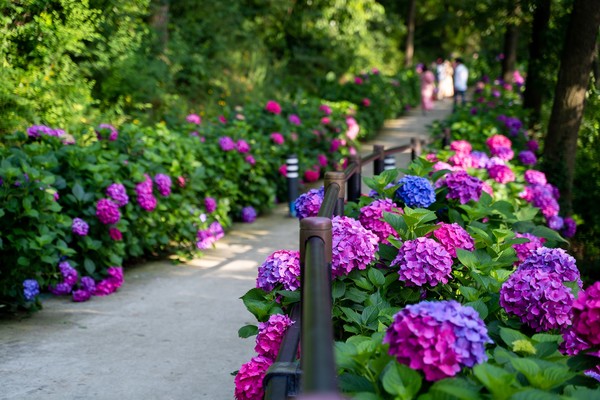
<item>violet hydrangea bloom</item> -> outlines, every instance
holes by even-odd
[[[281,314],[276,314],[270,316],[268,321],[259,323],[258,332],[256,339],[256,344],[254,349],[259,355],[267,357],[273,360],[277,357],[282,340],[286,332],[288,327],[295,323],[288,316]]]
[[[151,178],[145,174],[146,180],[136,185],[135,189],[137,196],[137,200],[140,207],[146,211],[153,211],[157,205],[157,201],[153,194],[153,183]]]
[[[470,153],[471,158],[473,161],[473,167],[478,168],[486,168],[487,164],[489,160],[489,156],[484,152],[480,151],[474,151]]]
[[[527,150],[524,150],[519,153],[518,157],[521,162],[523,165],[532,166],[536,164],[537,162],[537,158],[535,154],[531,151]]]
[[[451,256],[441,244],[432,239],[423,237],[405,241],[400,249],[396,258],[392,261],[391,266],[398,266],[399,280],[404,281],[407,286],[422,286],[427,283],[431,286],[435,286],[440,283],[447,283],[452,271],[452,267],[453,261]]]
[[[206,197],[204,200],[204,205],[207,213],[213,213],[217,208],[217,203],[215,199],[211,197]]]
[[[277,285],[282,284],[284,289],[293,291],[298,289],[300,286],[299,278],[300,274],[300,255],[298,251],[284,250],[278,250],[269,255],[265,261],[258,267],[258,275],[256,283],[256,287],[264,290],[268,292],[274,290]]]
[[[236,148],[236,144],[233,139],[227,136],[222,136],[224,137],[220,137],[218,141],[219,145],[223,151],[231,151],[235,149]]]
[[[65,282],[60,282],[54,286],[50,286],[49,289],[50,292],[55,295],[67,295],[71,293],[72,289],[72,285],[69,284]]]
[[[349,217],[341,216],[334,216],[332,219],[332,274],[333,278],[344,275],[348,275],[351,271],[356,269],[363,270],[375,259],[375,255],[378,249],[378,237],[372,232],[364,228],[359,221]]]
[[[209,229],[204,229],[206,230],[200,230],[197,232],[197,236],[196,245],[198,249],[203,250],[210,248],[217,240],[216,238]]]
[[[389,244],[388,237],[391,235],[396,238],[397,234],[393,227],[388,223],[384,221],[384,213],[387,212],[397,214],[403,214],[403,210],[393,203],[391,199],[378,199],[360,209],[359,220],[363,227],[371,231],[378,237],[380,242],[385,244]]]
[[[119,183],[114,183],[109,185],[106,191],[107,196],[111,198],[119,207],[122,207],[129,203],[129,198],[126,192],[124,185]]]
[[[118,205],[111,200],[106,198],[102,198],[97,202],[96,207],[96,215],[100,221],[104,224],[115,224],[120,220],[121,216]]]
[[[87,235],[89,230],[89,226],[83,219],[79,218],[74,218],[72,224],[72,232],[80,236],[85,236]]]
[[[235,385],[235,390],[234,395],[236,400],[262,400],[264,396],[263,381],[268,369],[273,363],[272,359],[260,355],[254,357],[247,363],[242,365],[239,370],[234,379]]]
[[[73,291],[72,296],[73,301],[76,302],[82,302],[86,301],[90,299],[92,295],[92,292],[81,289],[80,289]]]
[[[241,217],[243,222],[251,223],[255,221],[257,216],[257,213],[255,209],[251,206],[247,206],[242,209],[241,213]]]
[[[36,279],[27,279],[23,281],[23,294],[26,301],[31,301],[35,299],[35,298],[39,293],[39,285]]]
[[[564,220],[561,216],[555,215],[547,219],[548,227],[551,229],[558,231],[564,226]]]
[[[154,179],[158,189],[158,192],[164,197],[168,197],[171,193],[172,180],[171,179],[168,175],[164,174],[157,174]]]
[[[323,201],[324,197],[324,187],[322,186],[317,189],[312,189],[307,192],[300,195],[295,201],[294,205],[296,212],[296,216],[300,219],[304,219],[302,218],[317,216],[319,210]]]
[[[497,182],[504,184],[515,180],[515,175],[513,171],[509,167],[505,165],[494,165],[487,168],[490,177]]]
[[[289,115],[288,119],[290,123],[297,126],[301,125],[301,121],[298,115],[294,114],[290,114],[292,115]]]
[[[573,329],[577,336],[594,346],[600,345],[600,281],[597,281],[586,289],[579,292],[578,297],[573,304]]]
[[[490,150],[491,155],[495,157],[497,157],[505,161],[513,160],[514,154],[513,150],[509,147],[498,146],[500,147],[495,147]]]
[[[401,185],[396,192],[396,196],[400,198],[408,207],[417,207],[426,208],[435,202],[435,191],[430,181],[425,178],[417,176],[408,175],[400,179],[398,183]]]
[[[474,240],[465,229],[456,223],[447,224],[447,223],[441,222],[437,224],[439,228],[433,231],[433,235],[453,258],[457,258],[456,249],[459,248],[469,251],[473,251],[475,248]]]
[[[543,246],[545,239],[536,236],[530,233],[516,233],[514,237],[520,238],[524,238],[529,239],[529,242],[518,244],[513,244],[512,246],[516,253],[516,255],[519,260],[516,264],[520,264],[521,263],[528,258],[532,251]]]
[[[64,261],[59,263],[59,269],[63,278],[63,281],[71,286],[76,284],[78,279],[78,272],[66,261]]]
[[[472,367],[487,360],[485,352],[485,345],[492,342],[488,335],[486,327],[479,315],[473,308],[464,306],[453,300],[432,302],[426,301],[407,306],[394,316],[394,320],[386,332],[383,342],[389,344],[389,354],[396,357],[399,362],[413,369],[423,371],[428,381],[435,381],[456,375],[464,367]]]
[[[576,232],[576,223],[572,218],[568,217],[564,218],[564,225],[561,231],[562,235],[567,238],[570,238],[574,236]]]
[[[592,344],[579,336],[575,331],[574,327],[570,327],[562,332],[562,334],[564,341],[560,344],[559,349],[561,353],[573,356],[578,354],[583,351],[591,348]],[[595,379],[600,381],[600,363],[593,368],[585,371],[585,374]],[[600,351],[585,352],[589,356],[600,357]],[[575,313],[578,311],[574,308]]]
[[[465,204],[472,200],[478,201],[481,195],[483,188],[483,181],[470,175],[465,171],[457,171],[446,175],[444,178],[441,178],[442,182],[448,189],[447,199],[457,199],[461,204]]]
[[[547,184],[547,180],[545,175],[543,172],[535,170],[529,170],[525,171],[524,176],[526,182],[532,185],[536,184],[539,185],[545,185]]]
[[[542,269],[547,272],[557,275],[562,282],[576,282],[582,288],[582,282],[578,268],[577,268],[575,259],[563,249],[555,248],[539,247],[531,252],[528,258],[520,265],[519,269]]]

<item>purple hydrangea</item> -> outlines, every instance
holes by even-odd
[[[431,286],[435,286],[440,283],[447,283],[452,271],[452,267],[453,261],[451,256],[441,244],[432,239],[423,237],[405,241],[400,249],[396,258],[392,261],[391,266],[398,266],[399,280],[404,281],[407,286],[422,286],[427,283]]]
[[[408,175],[399,180],[400,187],[396,192],[396,196],[400,198],[408,207],[417,207],[426,208],[435,202],[435,191],[430,181],[425,178],[417,176]]]
[[[83,219],[79,218],[74,218],[72,224],[72,232],[80,236],[85,236],[87,235],[89,230],[89,226]]]
[[[597,281],[586,289],[579,292],[578,297],[573,304],[573,329],[577,336],[587,342],[594,346],[600,345],[600,281]]]
[[[71,286],[76,284],[78,279],[78,272],[66,261],[64,261],[59,263],[59,269],[63,278],[63,281]]]
[[[85,290],[89,292],[94,292],[95,290],[96,285],[94,279],[88,276],[86,276],[81,278],[80,285],[83,291],[84,290]]]
[[[472,161],[473,159],[473,167],[478,168],[486,168],[489,159],[488,155],[484,152],[480,151],[474,151],[470,154]]]
[[[204,229],[206,230],[200,230],[197,232],[197,236],[196,245],[198,249],[203,250],[210,248],[216,241],[216,240],[215,236],[211,233],[209,229]]]
[[[157,205],[157,201],[153,194],[153,183],[151,178],[147,175],[145,175],[146,179],[142,182],[138,183],[135,188],[137,196],[137,200],[140,207],[146,211],[153,211]]]
[[[38,284],[37,280],[33,279],[27,279],[23,281],[23,294],[26,301],[30,301],[34,300],[37,295],[39,294],[40,290],[39,284]]]
[[[116,128],[113,126],[109,124],[100,124],[96,130],[96,133],[98,140],[106,140],[113,141],[117,140],[118,136],[118,132]]]
[[[250,146],[245,140],[239,139],[236,145],[236,146],[239,153],[248,153],[250,150]]]
[[[236,148],[236,144],[232,138],[225,136],[224,137],[220,137],[218,142],[220,146],[223,151],[231,151],[235,149]]]
[[[527,170],[524,174],[524,178],[527,183],[533,185],[545,185],[547,184],[547,180],[545,175],[543,172],[535,170]]]
[[[158,189],[158,192],[164,197],[168,197],[171,193],[172,180],[171,179],[168,175],[164,174],[157,174],[154,179]]]
[[[297,126],[301,125],[301,121],[298,115],[294,114],[290,114],[292,115],[289,115],[288,119],[290,123]]]
[[[121,216],[118,205],[111,200],[106,198],[103,198],[98,201],[96,205],[96,215],[100,221],[104,224],[115,224],[120,220]]]
[[[516,255],[519,260],[516,264],[520,264],[521,263],[528,258],[532,251],[543,246],[545,239],[536,236],[530,233],[516,233],[514,237],[520,238],[524,238],[529,239],[529,242],[518,244],[511,245],[516,253]]]
[[[224,237],[225,233],[223,228],[221,224],[217,221],[213,221],[209,226],[209,230],[214,237],[218,240]]]
[[[206,197],[204,200],[204,205],[207,213],[213,213],[217,208],[217,202],[214,198],[210,197]]]
[[[448,193],[446,196],[447,199],[457,199],[461,204],[465,204],[472,200],[478,201],[481,195],[483,188],[483,181],[470,175],[464,171],[456,171],[445,176],[441,183],[448,188]]]
[[[545,184],[547,185],[533,185],[526,187],[522,197],[526,200],[532,203],[533,206],[538,207],[544,216],[548,218],[558,215],[560,208],[551,185]]]
[[[82,302],[86,301],[90,299],[92,295],[92,292],[86,290],[80,289],[73,291],[72,296],[73,301],[78,302]]]
[[[450,224],[441,222],[437,224],[439,228],[433,231],[433,235],[450,255],[455,258],[457,257],[456,250],[458,248],[469,251],[473,251],[475,247],[474,239],[469,234],[466,230],[456,223],[452,223]]]
[[[568,217],[567,217],[565,218],[564,219],[564,225],[561,231],[561,233],[564,237],[569,238],[573,237],[575,235],[576,231],[576,223],[572,218]]]
[[[300,287],[299,277],[300,275],[300,255],[298,251],[284,250],[278,250],[269,255],[265,261],[258,267],[258,275],[256,283],[256,287],[264,290],[268,292],[274,290],[277,285],[282,284],[284,289],[293,291]]]
[[[72,290],[72,286],[65,282],[60,282],[54,286],[50,286],[49,289],[52,294],[57,295],[66,295],[70,294]]]
[[[129,203],[129,198],[126,192],[125,186],[119,183],[114,183],[109,185],[106,191],[107,196],[111,198],[119,207],[122,207]]]
[[[433,302],[425,301],[407,306],[394,316],[394,320],[388,329],[383,341],[389,345],[389,354],[396,357],[399,363],[406,365],[413,369],[423,371],[428,381],[435,381],[456,375],[464,367],[472,367],[487,360],[485,352],[485,345],[492,342],[488,335],[486,327],[479,315],[473,308],[464,306],[453,300]]]
[[[490,150],[491,155],[495,157],[497,157],[505,161],[508,161],[514,158],[514,154],[513,150],[509,147],[499,146],[491,149]]]
[[[260,355],[254,357],[247,363],[242,365],[239,370],[234,379],[235,383],[235,388],[234,395],[236,400],[262,400],[264,396],[263,381],[268,369],[273,363],[272,359]]]
[[[378,249],[378,237],[372,232],[364,228],[359,221],[349,217],[341,216],[336,216],[332,218],[332,276],[336,277],[349,274],[354,269],[364,270],[375,258],[375,254]]]
[[[251,223],[255,221],[257,216],[257,213],[255,209],[251,206],[247,206],[247,207],[242,208],[241,215],[242,221],[247,223]]]
[[[570,288],[564,285],[563,280],[559,275],[543,268],[522,268],[526,261],[503,283],[500,292],[500,304],[508,313],[516,315],[523,322],[538,332],[556,329],[565,328],[571,324],[572,306],[574,298]]]
[[[302,194],[297,198],[295,202],[295,206],[296,214],[299,219],[304,219],[302,218],[317,216],[318,213],[324,198],[324,187],[322,186],[318,189],[311,189],[306,193]]]
[[[504,165],[492,165],[487,168],[490,178],[496,181],[496,182],[504,184],[515,180],[515,175],[513,171],[508,166]]]
[[[567,253],[564,249],[556,248],[539,247],[531,252],[528,258],[520,265],[519,269],[541,269],[549,273],[557,275],[562,282],[577,282],[580,288],[582,286],[582,282],[578,268],[577,268],[575,259]]]
[[[28,136],[36,138],[42,135],[49,136],[60,137],[65,135],[65,131],[61,129],[54,129],[44,125],[33,125],[27,129]]]
[[[591,348],[592,344],[578,336],[574,328],[571,327],[561,332],[564,340],[560,345],[559,349],[563,354],[572,355],[570,356],[576,355],[583,351]],[[600,381],[600,362],[596,366],[591,369],[585,371],[585,374],[595,379]],[[585,353],[590,356],[600,357],[600,351],[591,351]],[[575,313],[578,311],[574,308]],[[600,336],[596,336],[597,339]]]
[[[254,349],[259,355],[267,357],[273,360],[277,357],[282,340],[286,332],[288,327],[295,323],[288,316],[280,314],[270,315],[268,322],[261,322],[258,327],[258,333],[256,339],[256,344]]]
[[[554,230],[559,231],[564,225],[564,219],[558,215],[554,215],[547,219],[547,221],[548,227]]]
[[[388,237],[391,235],[396,238],[397,234],[393,227],[388,223],[384,221],[384,213],[387,212],[397,214],[403,214],[403,210],[393,203],[391,199],[378,199],[360,209],[359,220],[363,227],[374,233],[379,239],[381,243],[389,244]]]
[[[537,163],[537,159],[536,155],[532,151],[526,150],[519,152],[518,158],[523,165],[532,166],[536,164]]]

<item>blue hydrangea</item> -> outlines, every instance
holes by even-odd
[[[300,195],[295,201],[295,205],[296,215],[299,219],[304,219],[302,218],[317,216],[318,213],[324,198],[324,187],[322,186],[317,189],[312,189],[305,193]]]
[[[23,281],[24,295],[24,296],[27,301],[31,301],[35,299],[35,298],[39,293],[39,285],[37,281],[33,279],[28,279]]]
[[[423,177],[407,175],[398,182],[401,185],[396,192],[396,196],[400,198],[408,207],[415,207],[426,208],[435,202],[435,191],[433,186],[429,180]]]

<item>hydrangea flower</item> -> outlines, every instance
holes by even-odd
[[[555,195],[554,191],[550,185],[546,184],[547,185],[535,185],[527,186],[524,191],[520,195],[522,198],[529,202],[534,206],[539,208],[543,215],[548,218],[558,215],[560,208]]]
[[[23,294],[26,301],[30,301],[34,300],[37,295],[39,294],[40,290],[38,282],[34,279],[27,279],[23,281]]]
[[[375,254],[378,249],[378,237],[372,232],[364,228],[359,221],[349,217],[341,216],[336,216],[332,218],[332,276],[336,277],[349,274],[354,269],[364,270],[375,258]]]
[[[579,337],[574,328],[570,327],[562,332],[562,334],[564,341],[560,344],[559,349],[562,353],[573,356],[578,354],[582,351],[590,349],[592,344]],[[600,363],[593,368],[585,371],[585,374],[595,379],[600,381]],[[600,351],[586,352],[587,355],[599,357],[600,362]]]
[[[218,142],[220,146],[223,151],[231,151],[235,149],[236,148],[236,144],[233,140],[233,139],[227,136],[224,136],[219,138]]]
[[[197,232],[197,236],[196,245],[198,249],[203,250],[210,248],[216,241],[217,240],[210,230],[206,229],[207,230],[200,230]]]
[[[299,219],[304,219],[302,218],[317,216],[319,210],[323,201],[324,197],[324,187],[322,186],[317,189],[312,189],[305,193],[300,195],[295,201],[294,205],[295,205],[296,214]]]
[[[245,158],[245,162],[252,166],[255,165],[256,161],[254,157],[251,155],[247,155]]]
[[[458,171],[447,174],[444,178],[442,178],[437,182],[439,182],[448,188],[448,193],[446,196],[447,199],[457,199],[461,204],[465,204],[472,200],[478,201],[481,195],[483,188],[483,184],[484,182],[477,178],[470,175],[465,171]]]
[[[398,214],[403,214],[403,210],[393,203],[391,199],[378,199],[360,209],[359,220],[363,227],[371,231],[378,237],[380,242],[386,244],[390,243],[388,239],[390,235],[396,237],[397,234],[393,227],[388,223],[384,221],[384,213],[387,212]]]
[[[464,140],[455,140],[450,143],[450,150],[452,150],[458,153],[462,153],[467,154],[471,153],[472,149],[472,146],[468,141]]]
[[[168,197],[171,193],[172,180],[171,179],[168,175],[164,174],[157,174],[154,179],[158,189],[158,192],[164,197]]]
[[[82,302],[86,301],[90,299],[92,295],[92,292],[80,289],[73,291],[72,297],[73,301],[78,302]]]
[[[72,286],[65,282],[60,282],[54,286],[50,286],[49,289],[52,294],[57,295],[66,295],[70,294],[72,290]]]
[[[82,289],[87,291],[90,292],[94,292],[95,290],[96,285],[94,279],[88,276],[84,277],[82,277],[81,280],[80,285]]]
[[[103,140],[116,141],[118,137],[118,133],[117,129],[113,126],[109,124],[100,124],[96,130],[96,133],[98,140]]]
[[[222,225],[217,221],[213,221],[209,226],[209,230],[214,237],[218,240],[224,237],[225,234]]]
[[[107,196],[111,198],[120,208],[128,204],[129,200],[125,187],[119,183],[114,183],[109,185],[106,191]]]
[[[597,281],[586,289],[579,292],[578,297],[573,304],[573,324],[572,329],[580,338],[594,346],[600,345],[600,281]]]
[[[289,115],[288,119],[290,123],[297,126],[301,125],[301,121],[298,115],[294,114],[290,114],[292,115]]]
[[[320,172],[318,169],[316,170],[309,169],[304,172],[304,181],[307,182],[314,182],[318,180],[320,176]]]
[[[273,142],[278,145],[282,145],[284,142],[284,138],[282,134],[277,132],[273,132],[275,133],[271,133],[270,137]]]
[[[523,165],[532,166],[536,164],[537,163],[537,159],[536,155],[532,151],[526,150],[519,152],[518,158]]]
[[[234,379],[235,385],[235,391],[234,395],[236,400],[262,400],[264,396],[263,381],[268,369],[273,363],[272,359],[260,355],[254,357],[247,363],[242,365]]]
[[[465,229],[456,223],[447,224],[447,223],[441,222],[437,224],[439,228],[433,231],[433,235],[453,258],[457,258],[456,249],[459,248],[469,251],[473,251],[475,248],[474,240]]]
[[[456,168],[451,169],[455,171],[457,167],[461,169],[472,168],[477,166],[477,160],[473,159],[469,153],[464,153],[458,152],[451,156],[447,161]]]
[[[451,256],[441,244],[432,239],[424,237],[420,237],[416,239],[405,241],[400,249],[396,258],[392,261],[391,266],[398,266],[399,280],[404,281],[407,286],[422,286],[427,283],[431,286],[435,286],[440,283],[447,283],[452,271],[452,267],[453,261]]]
[[[526,144],[527,149],[535,153],[536,152],[539,150],[539,143],[535,140],[528,140]]]
[[[490,150],[491,155],[499,158],[505,161],[508,161],[514,158],[514,154],[513,150],[509,147],[495,147]]]
[[[506,147],[510,148],[512,147],[512,143],[510,139],[503,135],[494,135],[490,137],[486,140],[486,144],[490,150],[490,152],[493,152],[493,149],[500,147]]]
[[[109,235],[113,241],[120,241],[124,238],[123,237],[122,233],[118,228],[112,227],[110,228],[109,229]]]
[[[93,293],[96,296],[105,296],[111,294],[117,290],[121,286],[124,281],[123,271],[121,267],[112,266],[107,269],[108,277],[97,283],[95,289]]]
[[[66,261],[64,261],[59,263],[59,269],[63,278],[64,282],[70,285],[74,285],[77,283],[78,277],[78,272]]]
[[[564,237],[569,238],[573,237],[575,235],[576,231],[576,223],[572,218],[568,217],[567,217],[565,218],[564,219],[564,225],[561,231],[561,233]]]
[[[89,230],[89,226],[83,219],[79,218],[74,218],[72,224],[72,232],[80,236],[85,236],[87,235]]]
[[[516,315],[523,322],[538,332],[568,327],[571,323],[572,305],[574,298],[570,288],[564,285],[563,280],[559,275],[543,268],[523,268],[526,259],[521,265],[503,284],[500,291],[500,304],[508,313]]]
[[[425,301],[407,306],[394,316],[394,320],[386,332],[383,342],[389,344],[389,354],[396,357],[399,362],[413,369],[423,371],[428,381],[435,381],[456,375],[464,367],[472,367],[487,360],[485,352],[485,345],[492,342],[488,335],[486,327],[479,315],[473,308],[464,306],[453,300],[433,302]]]
[[[532,251],[543,246],[545,239],[536,236],[530,233],[516,233],[514,237],[520,238],[524,238],[529,239],[529,242],[518,244],[511,245],[516,253],[516,255],[519,260],[516,264],[520,264],[526,259],[528,258]]]
[[[527,170],[524,174],[524,178],[526,182],[532,185],[545,185],[547,184],[547,180],[545,175],[543,172],[535,170]]]
[[[487,168],[490,177],[497,182],[504,184],[515,180],[515,175],[513,171],[509,167],[505,165],[493,165]]]
[[[241,214],[242,221],[245,222],[250,223],[255,221],[257,216],[257,213],[255,209],[251,206],[247,206],[242,209]]]
[[[327,105],[323,104],[319,106],[319,111],[323,112],[323,114],[327,115],[331,115],[332,111],[331,107],[330,107]]]
[[[266,111],[272,113],[276,115],[279,115],[281,112],[281,106],[276,101],[270,100],[269,100],[266,105],[265,108]]]
[[[200,125],[201,123],[201,118],[199,115],[195,114],[190,114],[186,117],[186,121],[193,124]]]
[[[268,321],[259,323],[258,332],[256,339],[256,344],[254,349],[258,354],[275,360],[278,354],[281,343],[288,327],[295,323],[288,316],[280,314],[276,314],[270,316]]]
[[[135,189],[137,196],[137,200],[140,207],[146,211],[153,211],[157,205],[157,201],[153,194],[153,183],[149,176],[145,174],[146,180],[136,185]]]
[[[238,152],[244,154],[249,152],[250,150],[250,145],[245,140],[241,139],[240,138],[237,142],[236,146]]]
[[[96,207],[96,215],[100,221],[104,224],[115,224],[120,220],[121,216],[118,205],[111,200],[106,198],[102,198],[97,202]]]
[[[396,192],[396,196],[400,198],[408,207],[417,207],[426,208],[435,202],[435,191],[430,181],[425,178],[417,176],[408,175],[399,180],[400,187]]]
[[[576,260],[563,249],[555,248],[539,247],[531,252],[529,256],[524,260],[518,269],[541,269],[549,273],[557,275],[562,282],[577,282],[580,288],[582,285],[582,281],[580,277],[580,273],[576,265]]]
[[[479,151],[474,151],[470,154],[472,161],[473,159],[473,167],[478,168],[486,168],[489,161],[489,157],[488,156],[485,152]]]
[[[552,229],[557,231],[561,229],[564,225],[564,221],[562,217],[556,215],[547,219],[548,227]]]
[[[204,205],[207,213],[213,213],[217,208],[217,202],[214,198],[210,197],[206,197],[204,200]]]
[[[278,284],[282,284],[284,289],[293,291],[300,287],[299,277],[300,275],[300,255],[298,251],[284,250],[278,250],[269,255],[265,261],[258,267],[258,275],[256,283],[256,287],[269,292],[275,289]]]

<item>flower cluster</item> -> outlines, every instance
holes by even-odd
[[[398,266],[399,280],[406,282],[407,286],[422,286],[427,283],[431,286],[435,286],[440,283],[447,283],[452,271],[452,267],[453,261],[451,256],[441,244],[432,239],[423,237],[405,241],[400,249],[396,258],[392,261],[391,266]]]
[[[266,105],[265,108],[266,111],[272,113],[276,115],[278,115],[280,114],[282,110],[280,105],[276,101],[270,100],[269,100]]]
[[[458,199],[461,204],[465,204],[472,200],[478,201],[482,193],[484,182],[470,175],[465,171],[461,170],[447,174],[447,175],[436,182],[436,186],[446,186],[448,189],[447,199]]]
[[[110,227],[109,230],[109,235],[112,240],[117,241],[121,241],[123,237],[122,233],[118,228],[114,227]]]
[[[580,291],[578,297],[573,304],[573,329],[577,336],[594,346],[600,345],[600,282],[599,280],[585,290]]]
[[[137,196],[137,201],[141,208],[147,211],[153,211],[157,205],[157,201],[153,194],[153,181],[148,175],[144,175],[146,179],[142,182],[136,185],[135,189]]]
[[[93,278],[87,276],[81,278],[80,285],[79,289],[73,291],[73,301],[77,302],[81,302],[89,300],[91,296],[95,293],[96,289],[96,284]]]
[[[396,192],[396,196],[400,198],[408,207],[417,207],[426,208],[435,202],[435,191],[430,181],[425,178],[417,176],[408,175],[399,180],[400,187]]]
[[[218,141],[219,145],[223,151],[231,151],[235,149],[236,145],[235,141],[231,138],[227,136],[222,136],[224,137],[220,137]]]
[[[275,133],[271,133],[270,137],[274,144],[281,145],[284,143],[284,138],[282,134],[277,132],[273,132]]]
[[[385,244],[389,244],[388,237],[391,235],[396,237],[396,232],[389,223],[384,221],[384,213],[386,212],[398,214],[403,214],[403,210],[393,203],[391,199],[378,199],[360,209],[359,220],[363,227],[371,231],[378,237],[380,242]]]
[[[117,129],[113,126],[109,124],[100,124],[96,130],[97,139],[99,140],[103,140],[116,141],[118,137],[118,133]]]
[[[158,192],[164,197],[168,197],[171,193],[172,180],[171,179],[168,175],[164,174],[157,174],[154,179],[158,189]]]
[[[54,286],[49,287],[50,292],[56,295],[67,295],[71,293],[73,286],[77,283],[78,279],[78,274],[76,270],[66,261],[59,262],[59,268],[62,278],[61,282],[60,282]]]
[[[555,248],[539,247],[531,252],[528,258],[520,265],[519,269],[541,269],[545,271],[556,275],[560,278],[562,282],[576,282],[582,288],[582,282],[580,277],[580,273],[575,263],[576,263],[575,259],[564,250],[559,248]]]
[[[74,218],[72,224],[72,232],[80,236],[85,236],[87,235],[89,230],[89,226],[83,219],[79,218]]]
[[[258,275],[256,283],[256,287],[264,290],[268,292],[274,290],[277,285],[282,284],[284,289],[293,291],[300,287],[299,277],[300,275],[300,255],[298,251],[284,250],[278,250],[268,256],[266,260],[258,267]]]
[[[247,363],[242,365],[234,379],[235,385],[235,390],[234,394],[236,400],[262,400],[264,396],[263,380],[268,369],[273,363],[272,359],[260,355],[254,357]]]
[[[316,216],[320,208],[324,198],[324,187],[322,186],[318,189],[312,189],[307,192],[300,195],[295,201],[294,205],[297,218],[302,219],[308,217]]]
[[[247,206],[247,207],[242,208],[241,215],[242,221],[245,222],[250,223],[255,221],[257,216],[257,213],[255,209],[251,206]]]
[[[449,223],[440,222],[436,225],[440,226],[437,230],[433,231],[433,235],[450,255],[455,258],[457,257],[456,250],[458,248],[469,251],[473,251],[475,248],[474,240],[465,229],[456,223],[447,224]]]
[[[547,180],[545,175],[543,172],[535,170],[527,170],[524,174],[524,178],[527,183],[531,185],[545,185],[547,184]]]
[[[111,198],[119,207],[122,207],[129,203],[129,198],[126,192],[124,185],[118,183],[114,183],[109,185],[106,191],[107,196]]]
[[[201,118],[199,115],[195,114],[190,114],[186,117],[186,121],[193,124],[200,125],[201,123]]]
[[[58,137],[65,135],[64,130],[58,129],[54,129],[44,125],[33,125],[27,129],[27,133],[29,137],[37,138],[43,135],[47,136],[51,136]]]
[[[534,235],[529,233],[516,233],[514,237],[521,238],[525,238],[529,240],[529,242],[519,244],[515,244],[512,246],[516,253],[516,257],[520,260],[516,263],[519,264],[529,257],[530,253],[538,248],[542,247],[545,240]]]
[[[515,117],[511,117],[504,115],[500,115],[497,119],[502,122],[503,122],[506,128],[508,129],[511,136],[517,136],[523,126],[522,122],[519,118]]]
[[[510,182],[514,181],[516,177],[514,173],[509,166],[498,164],[492,165],[487,168],[488,173],[491,179],[495,180],[496,182],[504,184]]]
[[[250,150],[251,149],[249,143],[242,139],[239,139],[236,144],[237,151],[240,153],[244,154],[249,152]]]
[[[96,284],[95,289],[93,293],[96,296],[105,296],[110,294],[114,292],[121,286],[124,281],[123,271],[121,267],[112,266],[107,269],[108,276],[104,279]]]
[[[532,151],[526,150],[519,152],[518,158],[523,165],[529,166],[533,166],[537,163],[537,159],[536,155]]]
[[[97,202],[96,207],[96,215],[101,222],[106,225],[111,224],[115,224],[120,220],[121,216],[118,205],[109,199],[103,198]]]
[[[199,230],[197,233],[197,238],[196,245],[198,249],[203,250],[208,248],[212,246],[213,244],[224,236],[224,231],[221,225],[218,221],[215,221],[210,224],[208,228],[204,230]]]
[[[563,227],[561,231],[562,235],[567,238],[570,238],[574,236],[576,232],[576,223],[572,218],[568,217],[567,217],[563,219],[564,224]]]
[[[280,314],[270,315],[268,322],[261,322],[258,327],[258,333],[256,340],[255,350],[258,354],[275,360],[278,354],[282,339],[288,327],[294,323],[288,316]]]
[[[207,213],[213,213],[217,208],[217,202],[214,198],[210,197],[206,197],[204,200],[204,205]]]
[[[489,337],[484,323],[474,309],[463,305],[453,300],[432,302],[425,301],[407,306],[394,316],[394,320],[388,329],[383,342],[389,344],[389,354],[396,357],[399,362],[414,369],[423,371],[427,380],[435,381],[456,375],[464,367],[472,367],[487,360],[485,353],[485,345],[492,342]]]
[[[375,254],[378,249],[378,237],[372,232],[364,228],[359,221],[349,217],[341,216],[336,216],[332,218],[332,276],[336,277],[349,274],[352,270],[357,269],[364,270],[375,258]]]
[[[37,280],[33,279],[27,279],[23,281],[23,295],[26,301],[30,301],[34,300],[37,295],[39,294],[40,290]]]
[[[292,124],[297,126],[301,125],[301,121],[298,115],[294,114],[290,114],[288,118],[289,122]]]

